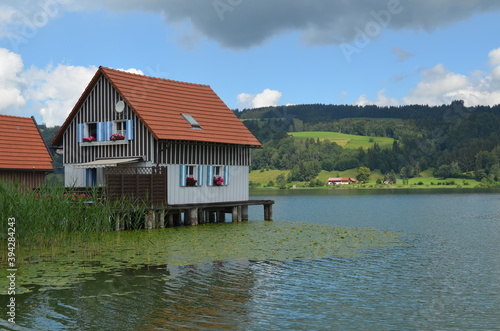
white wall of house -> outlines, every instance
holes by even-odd
[[[207,185],[207,172],[208,166],[202,166],[202,183],[198,183],[196,187],[181,186],[180,182],[181,174],[181,165],[163,165],[168,167],[168,204],[210,203],[215,202],[245,201],[249,199],[249,190],[248,186],[249,174],[249,166],[229,166],[229,184],[221,186],[211,186]]]
[[[88,172],[86,168],[80,168],[76,167],[76,164],[64,164],[64,169],[65,187],[88,187]],[[106,186],[105,168],[96,168],[96,174],[95,186]],[[141,162],[120,165],[120,167],[149,167],[153,166],[152,161],[145,161]]]

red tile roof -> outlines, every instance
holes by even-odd
[[[71,113],[54,140],[52,144],[60,144],[62,140],[62,135],[95,83],[101,75],[105,76],[151,132],[157,140],[182,140],[237,144],[260,146],[260,143],[208,85],[194,84],[129,73],[104,67],[100,67],[96,74]],[[194,129],[181,114],[189,114],[199,123],[201,130]]]
[[[0,148],[0,169],[15,169],[53,171],[52,159],[33,118],[29,118],[4,115],[0,115]]]

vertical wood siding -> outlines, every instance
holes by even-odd
[[[215,165],[236,165],[249,166],[251,162],[250,146],[240,145],[218,144],[213,143],[199,142],[171,141],[173,142],[164,142],[160,143],[160,152],[158,158],[160,164],[192,164]]]
[[[245,201],[249,199],[248,177],[249,171],[249,166],[228,166],[231,180],[230,185],[218,186],[210,186],[203,183],[195,187],[181,186],[179,180],[181,177],[182,165],[166,165],[168,168],[168,204],[208,203],[215,202]],[[207,172],[208,166],[202,166],[204,174],[202,178],[207,178]]]
[[[144,125],[130,108],[127,103],[123,112],[120,114],[115,111],[115,104],[122,99],[118,93],[104,76],[99,79],[94,87],[63,135],[64,155],[64,164],[74,164],[90,162],[100,158],[109,158],[135,156],[143,156],[146,160],[155,162],[156,155],[154,138]],[[128,131],[126,138],[134,138],[130,140],[126,140],[128,144],[84,145],[78,142],[83,138],[83,133],[78,128],[78,124],[89,123],[100,123],[120,120],[133,120],[132,126],[133,132],[132,137]],[[110,128],[102,128],[102,123],[99,127],[100,131],[98,135],[100,141],[106,140],[113,132],[108,132]]]
[[[29,190],[35,188],[42,186],[45,182],[45,172],[35,171],[13,171],[7,170],[9,171],[0,171],[0,181],[10,182],[12,183],[16,183],[23,189]]]

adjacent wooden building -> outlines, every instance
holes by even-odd
[[[182,82],[129,73],[104,67],[100,67],[76,104],[51,144],[63,148],[63,160],[66,186],[82,187],[101,186],[106,187],[109,197],[126,195],[146,197],[153,205],[163,205],[172,208],[190,208],[194,206],[216,206],[226,203],[244,202],[249,200],[248,179],[252,148],[261,146],[260,142],[255,138],[209,86]]]
[[[22,189],[31,189],[39,187],[45,183],[45,178],[46,174],[53,171],[52,158],[45,143],[42,138],[34,118],[30,118],[5,115],[0,115],[0,181],[6,181],[18,184]]]

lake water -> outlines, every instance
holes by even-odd
[[[90,280],[68,289],[36,291],[18,296],[18,325],[37,330],[167,330],[171,329],[302,330],[500,330],[500,193],[464,190],[419,190],[407,191],[340,190],[274,191],[254,192],[252,198],[276,200],[273,210],[275,220],[295,221],[354,227],[368,227],[402,233],[403,245],[371,250],[360,256],[313,259],[298,259],[291,261],[221,261],[207,264],[183,266],[162,265],[123,270],[118,276],[108,273],[97,273]],[[263,220],[262,207],[250,207],[250,219]],[[0,326],[9,329],[4,321]]]

